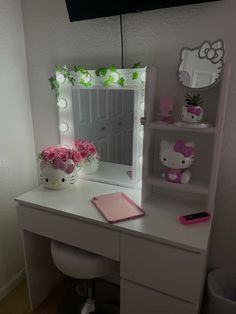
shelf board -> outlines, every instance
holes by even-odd
[[[152,129],[161,130],[171,131],[188,132],[200,133],[209,134],[215,134],[216,132],[216,127],[200,128],[192,128],[180,127],[176,126],[173,124],[166,124],[162,122],[158,121],[154,122],[152,122],[148,124],[148,128]]]
[[[205,180],[197,179],[192,178],[189,184],[182,184],[172,183],[167,181],[163,178],[162,178],[160,174],[158,175],[154,174],[156,175],[151,175],[146,179],[146,183],[154,186],[179,191],[204,195],[208,195],[209,191],[209,182]]]

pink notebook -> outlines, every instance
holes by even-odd
[[[141,207],[140,207],[124,193],[120,192],[116,193],[115,193],[98,196],[92,198],[91,201],[98,209],[109,223],[113,223],[127,220],[133,218],[139,217],[145,215],[145,213]]]

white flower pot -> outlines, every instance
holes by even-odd
[[[85,175],[94,173],[98,170],[99,166],[99,160],[97,159],[95,159],[89,162],[85,162],[79,169],[79,175],[82,174],[80,175]]]
[[[196,107],[189,105],[186,105],[182,106],[182,121],[190,123],[197,123],[202,121],[203,117],[203,108],[200,106],[194,106]]]
[[[40,179],[45,188],[57,190],[64,189],[68,188],[70,185],[76,183],[78,176],[77,168],[75,167],[72,173],[68,174],[64,170],[58,169],[54,169],[51,165],[47,164],[45,166],[45,164],[41,166],[41,170]]]

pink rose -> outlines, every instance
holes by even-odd
[[[65,152],[61,152],[59,155],[60,157],[63,161],[67,161],[70,157],[69,158],[69,154],[66,150]]]
[[[45,149],[47,150],[43,150],[41,154],[43,158],[47,161],[52,161],[56,158],[56,154],[51,150]]]
[[[86,159],[88,156],[88,154],[86,150],[81,150],[80,153],[82,159]]]
[[[41,155],[46,161],[49,154],[49,151],[44,150],[41,152]]]
[[[79,148],[82,143],[80,139],[79,139],[75,141],[75,147],[76,149]]]
[[[50,152],[47,158],[49,161],[53,161],[57,156],[56,157],[56,153],[52,152]]]
[[[88,145],[90,145],[86,142],[84,142],[80,144],[80,149],[82,150],[86,150]]]
[[[81,160],[81,153],[79,151],[73,150],[70,155],[71,155],[71,158],[75,163],[79,163]]]
[[[89,154],[93,154],[92,155],[96,154],[96,150],[95,146],[91,144],[91,145],[88,146],[88,150]]]

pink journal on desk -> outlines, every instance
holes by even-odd
[[[145,214],[142,208],[140,207],[124,193],[120,192],[116,193],[115,193],[98,196],[91,199],[92,202],[98,209],[109,223],[113,223],[122,221],[142,216]]]

